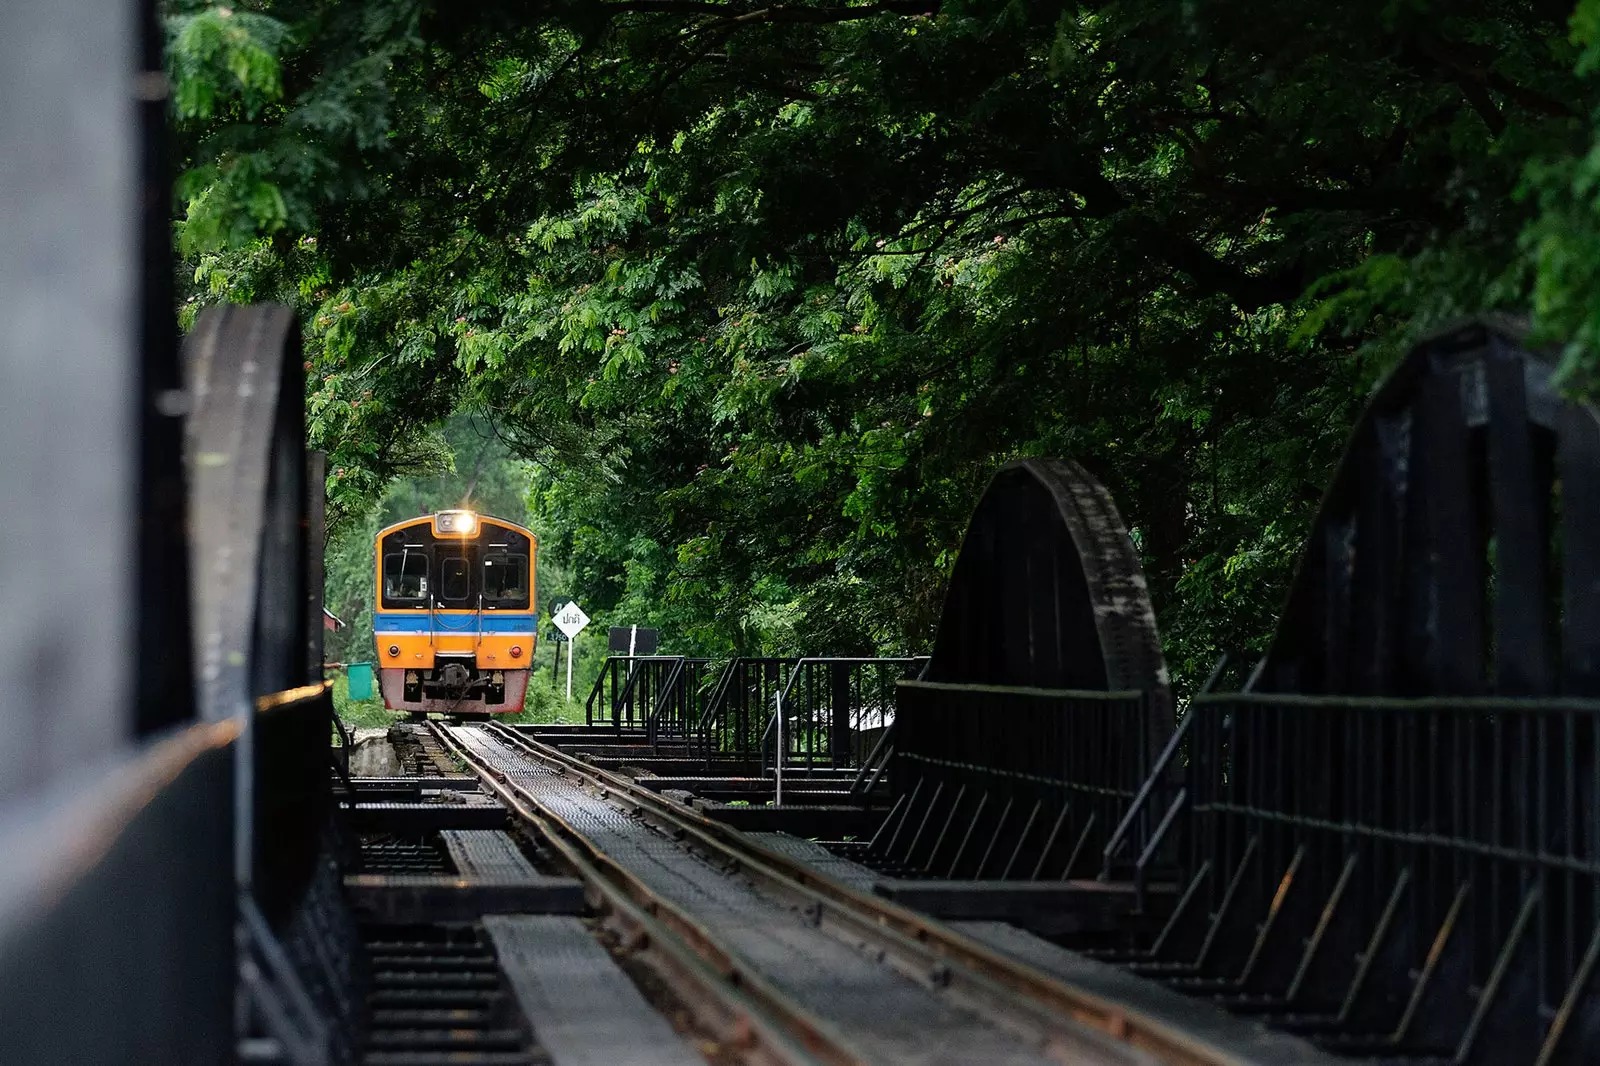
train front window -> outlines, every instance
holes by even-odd
[[[470,559],[462,555],[447,555],[440,558],[440,598],[443,602],[455,605],[463,605],[472,598]]]
[[[527,555],[502,552],[492,552],[485,557],[483,569],[483,591],[486,605],[508,609],[526,609],[529,601],[529,561]]]
[[[384,600],[389,601],[424,601],[428,593],[427,555],[419,550],[399,553],[386,554],[384,561]]]

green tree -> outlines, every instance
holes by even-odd
[[[248,11],[174,4],[170,24],[183,171],[179,230],[192,309],[216,299],[285,298],[302,311],[309,355],[311,435],[334,456],[330,490],[339,522],[367,513],[392,479],[436,465],[444,445],[433,428],[452,411],[474,411],[539,469],[533,514],[587,606],[664,626],[693,651],[922,649],[927,644],[966,516],[994,465],[1022,454],[1071,454],[1097,471],[1117,495],[1144,555],[1180,683],[1193,683],[1217,646],[1261,646],[1330,464],[1366,388],[1415,333],[1466,309],[1532,306],[1543,328],[1567,341],[1574,383],[1595,363],[1593,58],[1595,6],[1516,0],[1365,0],[1334,6],[1245,0],[1104,2],[624,0],[440,7],[404,0],[347,5],[265,0]]]

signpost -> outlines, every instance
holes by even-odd
[[[552,652],[552,670],[551,675],[553,688],[561,688],[561,645],[569,642],[567,637],[557,629],[551,634]]]
[[[613,654],[625,653],[630,657],[637,655],[654,655],[659,645],[659,629],[633,625],[631,626],[611,626],[609,632],[609,649]]]
[[[566,700],[570,703],[571,697],[573,639],[591,620],[575,601],[568,601],[554,613],[553,623],[567,638],[567,661]]]

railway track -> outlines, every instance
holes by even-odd
[[[497,724],[450,726],[433,723],[428,728],[443,746],[481,777],[486,787],[538,834],[585,885],[590,903],[626,942],[661,956],[691,1001],[751,1059],[781,1062],[874,1063],[1008,1063],[1243,1065],[1249,1061],[1120,1004],[1083,992],[934,920],[827,876],[805,862],[672,803],[649,790]]]

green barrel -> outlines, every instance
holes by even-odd
[[[349,700],[360,701],[371,699],[373,695],[373,664],[369,662],[348,663],[347,670]]]

